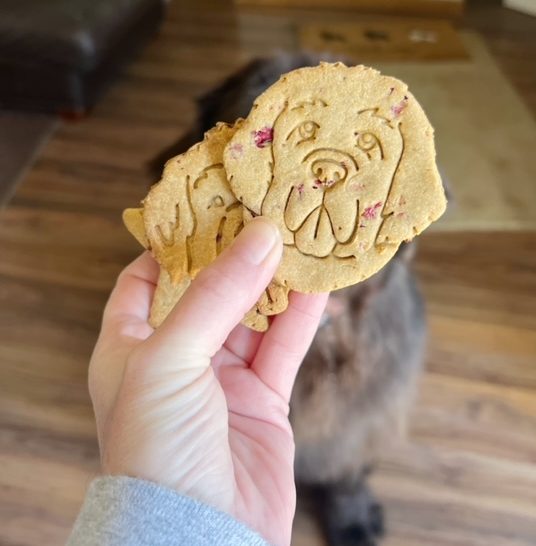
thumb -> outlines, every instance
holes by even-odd
[[[177,355],[212,357],[222,346],[230,333],[254,304],[271,280],[281,259],[282,249],[282,241],[278,228],[266,218],[258,217],[247,224],[235,240],[214,262],[199,273],[174,309],[149,340],[152,349],[157,351],[160,357],[176,360]]]

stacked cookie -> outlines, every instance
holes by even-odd
[[[126,209],[123,218],[128,229],[144,247],[150,249],[162,268],[153,303],[150,322],[155,327],[161,323],[199,271],[214,260],[251,218],[260,214],[271,218],[280,229],[284,244],[283,258],[275,277],[255,307],[244,317],[244,324],[261,331],[268,327],[268,317],[286,310],[289,289],[305,292],[329,291],[356,283],[372,275],[387,263],[402,242],[413,238],[444,212],[446,204],[443,188],[436,168],[433,130],[422,109],[403,83],[364,66],[347,67],[340,63],[323,63],[316,67],[299,69],[285,75],[258,98],[246,120],[239,120],[232,126],[221,123],[206,133],[204,140],[183,154],[167,161],[161,181],[150,190],[140,209]]]

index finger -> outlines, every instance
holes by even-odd
[[[298,370],[313,339],[328,298],[329,293],[315,294],[306,294],[291,292],[289,299],[289,306],[283,313],[275,317],[268,331],[264,336],[251,369],[255,371],[261,380],[277,393],[288,403]]]
[[[151,304],[159,273],[159,266],[150,253],[146,251],[131,263],[121,272],[111,293],[103,313],[103,326],[110,323],[127,322],[147,323]]]

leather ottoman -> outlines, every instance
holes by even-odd
[[[0,108],[25,109],[76,115],[83,113],[92,106],[120,69],[158,29],[164,14],[165,0],[0,0]]]

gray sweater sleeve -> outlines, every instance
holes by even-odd
[[[269,546],[267,542],[259,535],[228,515],[200,502],[153,483],[123,476],[96,478],[90,486],[83,505],[66,546],[173,546],[177,545],[192,546]]]

